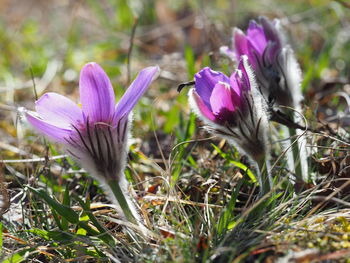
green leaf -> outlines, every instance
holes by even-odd
[[[228,161],[232,164],[241,169],[247,174],[253,183],[257,183],[257,180],[255,176],[249,168],[245,165],[240,162],[232,160],[226,153],[222,152],[222,150],[215,145],[213,143],[212,145],[214,148],[219,154],[222,157]]]
[[[99,232],[91,228],[86,221],[80,221],[79,215],[72,209],[59,203],[48,195],[44,190],[38,190],[28,186],[27,185],[28,189],[29,189],[38,195],[46,201],[53,211],[55,211],[63,217],[69,222],[78,226],[80,226],[84,228],[90,234],[95,236],[100,234]]]
[[[61,221],[56,211],[55,210],[51,210],[53,217],[55,221],[55,222],[60,229],[62,229]]]
[[[240,189],[242,184],[242,180],[240,180],[238,184],[234,190],[232,192],[231,198],[229,202],[223,211],[219,219],[219,221],[217,225],[217,232],[220,237],[224,234],[235,225],[234,214],[234,210],[238,195]]]
[[[84,235],[85,236],[87,232],[85,229],[81,228],[80,227],[77,231],[77,234],[82,235]]]
[[[249,168],[245,165],[240,162],[231,160],[229,162],[239,168],[243,170],[249,177],[253,183],[257,183],[257,180],[255,176]]]
[[[69,207],[70,207],[70,203],[69,188],[67,183],[64,193],[63,198],[63,205]],[[66,218],[62,217],[62,219],[61,223],[62,229],[63,231],[67,231],[69,226],[68,227],[68,222]]]
[[[31,254],[29,253],[35,250],[35,248],[28,248],[30,249],[25,249],[11,255],[3,260],[2,263],[19,263],[25,260]]]
[[[44,190],[38,190],[34,188],[27,186],[31,191],[35,193],[47,202],[51,209],[55,210],[58,214],[62,216],[69,222],[73,224],[78,224],[79,222],[79,215],[72,209],[59,203],[48,195]]]
[[[27,231],[34,234],[35,234],[35,235],[40,237],[46,240],[49,240],[48,231],[42,229],[34,228]]]
[[[91,222],[101,233],[99,236],[100,239],[106,243],[112,245],[110,246],[114,246],[115,244],[115,242],[112,236],[108,233],[107,229],[106,229],[101,225],[97,219],[90,210],[90,203],[88,200],[86,203],[80,198],[77,195],[73,197],[79,202],[79,203],[83,209],[85,214],[88,216]]]
[[[75,235],[76,234],[72,234],[61,231],[54,231],[56,230],[51,231],[47,231],[42,229],[34,228],[27,231],[31,233],[32,233],[46,240],[52,240],[61,243],[66,243],[70,242],[74,239]]]

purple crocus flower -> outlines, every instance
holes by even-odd
[[[301,84],[301,70],[294,56],[293,51],[287,43],[281,29],[280,21],[276,19],[271,22],[266,17],[260,17],[258,21],[250,21],[246,34],[238,28],[234,28],[232,48],[222,47],[221,51],[233,60],[238,61],[242,55],[248,56],[249,61],[256,74],[257,81],[262,93],[269,102],[275,102],[280,105],[293,107],[297,107],[302,99],[300,84]]]
[[[256,86],[253,74],[247,60],[247,56],[242,56],[237,70],[229,77],[222,73],[214,71],[207,67],[203,69],[195,75],[195,87],[189,91],[189,99],[192,110],[200,117],[207,126],[210,131],[227,139],[236,146],[243,152],[249,155],[255,162],[259,162],[264,159],[267,151],[266,138],[267,116],[265,103],[259,92],[256,92]]]
[[[36,112],[26,111],[26,117],[30,124],[38,131],[53,141],[63,144],[67,152],[71,154],[91,175],[98,179],[110,194],[111,190],[115,194],[115,187],[120,187],[126,196],[127,190],[127,184],[124,173],[128,149],[127,143],[129,134],[130,122],[129,115],[133,108],[152,82],[158,76],[159,67],[150,67],[143,69],[132,83],[118,103],[115,106],[115,94],[109,78],[99,65],[93,62],[85,65],[81,71],[79,84],[81,107],[69,99],[56,93],[46,93],[37,101],[35,106]],[[121,207],[127,219],[135,223],[132,218],[138,218],[135,212],[126,211],[124,207],[126,201],[130,208],[134,206],[129,199],[120,200],[116,196],[117,202]]]

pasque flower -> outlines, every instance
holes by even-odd
[[[222,47],[221,51],[232,59],[238,61],[242,55],[248,56],[249,62],[255,71],[258,84],[261,91],[265,97],[265,99],[283,106],[296,107],[302,99],[300,84],[301,84],[301,70],[296,60],[292,49],[286,42],[280,23],[278,19],[271,21],[264,17],[260,17],[257,22],[253,20],[250,22],[246,34],[238,28],[234,28],[232,48]]]
[[[286,43],[286,39],[278,19],[271,21],[264,17],[259,17],[258,22],[251,20],[246,34],[239,29],[235,28],[233,35],[232,48],[223,47],[222,51],[233,60],[239,60],[242,55],[248,56],[249,62],[254,70],[260,91],[271,105],[285,106],[293,108],[300,111],[301,107],[300,103],[302,99],[301,86],[302,77],[300,67],[290,46]],[[306,144],[305,137],[300,137],[298,141],[299,147],[292,147],[294,157],[287,152],[289,167],[292,171],[296,166],[296,176],[301,180],[307,180],[308,176],[306,171],[308,170]],[[302,134],[302,131],[286,131],[288,137],[298,134]],[[300,121],[300,116],[295,117],[293,113],[283,108],[294,120]],[[291,144],[287,142],[285,146],[287,150]],[[300,164],[296,164],[297,159],[300,159]]]
[[[192,109],[203,121],[211,132],[225,138],[237,147],[242,152],[248,155],[261,169],[264,164],[268,149],[266,136],[267,122],[267,114],[265,102],[257,89],[254,77],[246,56],[242,56],[236,71],[229,77],[222,73],[214,71],[207,67],[203,69],[195,75],[195,87],[189,91],[189,101]],[[260,183],[266,185],[270,184],[270,179],[263,182],[261,178]]]
[[[130,125],[130,112],[160,71],[158,67],[150,67],[143,69],[132,83],[118,103],[115,106],[115,94],[109,78],[100,66],[95,63],[87,63],[81,71],[79,84],[81,108],[69,99],[56,93],[45,93],[35,104],[36,112],[26,111],[26,117],[30,124],[38,131],[53,141],[63,144],[67,152],[71,154],[90,174],[100,181],[111,197],[121,207],[125,217],[131,222],[136,223],[139,217],[132,202],[128,197],[127,183],[124,173],[128,149],[128,141]]]

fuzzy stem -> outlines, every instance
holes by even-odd
[[[303,152],[305,148],[305,145],[303,145],[302,140],[303,138],[297,136],[301,134],[295,129],[291,128],[289,128],[289,133],[291,138],[297,138],[297,141],[292,147],[293,156],[294,160],[295,172],[297,181],[302,182],[308,181],[307,168],[307,161],[306,156],[302,154],[302,150]],[[295,116],[294,112],[289,112],[289,115],[290,119],[297,123],[298,123],[297,117]]]
[[[268,159],[265,157],[258,160],[256,160],[257,170],[259,179],[260,189],[260,193],[262,196],[266,194],[271,190],[272,184],[272,178],[270,174],[269,167],[270,166],[269,163]]]
[[[286,140],[282,142],[282,150],[285,151],[285,156],[287,160],[287,166],[289,170],[290,171],[294,172],[295,170],[295,165],[293,151],[292,153],[291,146],[292,142],[289,128],[286,126],[282,125],[281,129],[282,133],[281,139],[283,139],[287,138]],[[293,179],[291,176],[291,180],[294,181],[295,179],[293,175]]]
[[[138,223],[131,210],[125,197],[123,192],[120,187],[119,183],[117,183],[114,181],[107,181],[108,185],[112,191],[118,202],[127,220],[132,223],[138,225]]]
[[[299,145],[297,141],[294,145],[290,146],[292,147],[293,158],[295,171],[296,179],[299,181],[303,181],[302,171],[300,159],[299,150]],[[289,128],[289,134],[291,138],[294,138],[297,136],[296,130],[292,128]],[[290,140],[292,144],[292,139]]]

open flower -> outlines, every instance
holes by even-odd
[[[71,100],[56,93],[46,93],[37,101],[35,106],[36,112],[26,111],[26,117],[30,124],[38,131],[53,141],[63,144],[68,152],[93,176],[100,181],[105,188],[112,191],[115,196],[116,187],[127,193],[124,171],[128,149],[127,144],[130,126],[129,115],[135,105],[157,75],[159,67],[149,67],[142,70],[116,105],[115,104],[115,96],[112,85],[108,77],[101,67],[95,63],[88,63],[82,68],[80,76],[80,94],[81,108]],[[122,207],[126,205],[132,206],[130,201],[116,196],[117,201],[127,218],[135,223],[136,213]]]
[[[252,66],[256,74],[257,81],[263,95],[271,102],[275,102],[279,105],[297,107],[302,99],[300,84],[301,84],[301,70],[294,56],[293,50],[286,42],[281,27],[280,22],[277,18],[271,22],[266,17],[260,17],[258,22],[251,20],[246,34],[236,27],[233,34],[232,48],[222,47],[221,51],[233,60],[238,61],[242,55],[248,56],[249,62]]]
[[[244,153],[249,155],[255,162],[259,162],[265,158],[267,149],[266,138],[267,116],[264,101],[261,96],[256,90],[255,81],[246,56],[243,56],[236,71],[229,77],[222,73],[214,71],[207,67],[203,69],[195,75],[195,87],[189,91],[189,99],[192,110],[202,119],[212,133],[217,134],[227,139],[236,146]]]

